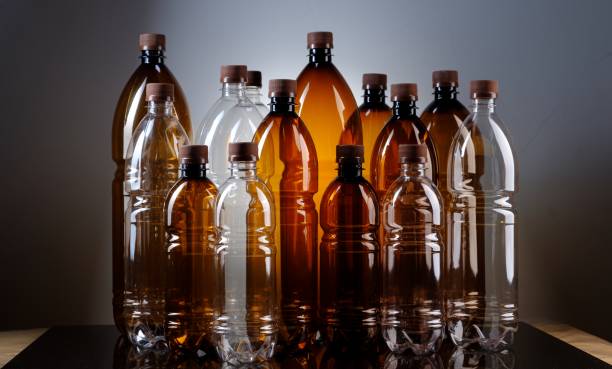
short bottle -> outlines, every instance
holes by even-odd
[[[146,86],[148,113],[138,125],[129,144],[126,156],[125,189],[128,198],[126,208],[125,223],[124,268],[125,286],[123,310],[124,330],[134,345],[148,349],[165,349],[166,345],[164,336],[166,259],[165,224],[163,214],[165,198],[173,184],[178,180],[179,166],[179,147],[189,144],[189,138],[174,113],[173,100],[173,84],[153,83]]]
[[[221,67],[220,80],[222,84],[222,96],[218,99],[205,116],[196,135],[196,143],[208,146],[210,167],[208,175],[215,185],[220,186],[230,175],[230,171],[227,165],[228,149],[228,144],[234,142],[251,141],[254,133],[263,117],[246,95],[247,69],[246,65],[225,65]]]
[[[384,231],[384,240],[382,246],[382,275],[383,283],[381,313],[381,327],[383,336],[390,350],[395,353],[411,351],[418,356],[438,351],[444,335],[443,312],[442,259],[443,251],[443,204],[441,196],[435,185],[425,174],[427,147],[423,145],[409,145],[403,144],[399,146],[400,177],[391,185],[384,198],[382,208],[382,220]]]
[[[164,207],[164,216],[166,231],[166,250],[167,254],[165,310],[165,334],[170,348],[173,352],[193,354],[201,356],[214,353],[211,336],[213,319],[214,300],[216,291],[215,282],[214,206],[218,188],[206,177],[208,158],[208,148],[203,145],[187,145],[180,148],[180,178],[168,193]]]
[[[233,365],[239,365],[264,361],[272,358],[275,349],[278,327],[276,291],[276,261],[277,253],[274,241],[275,214],[273,197],[268,187],[257,175],[257,144],[249,142],[241,142],[229,144],[230,176],[220,188],[215,207],[215,223],[217,243],[215,248],[216,256],[218,292],[215,311],[217,315],[214,325],[215,340],[217,351],[222,360]]]
[[[323,332],[326,336],[324,340],[333,347],[360,348],[375,348],[378,335],[380,286],[379,279],[379,269],[380,249],[378,240],[379,218],[379,207],[374,189],[362,175],[362,166],[364,153],[362,145],[337,145],[338,177],[328,185],[322,198],[320,222],[324,232],[319,251],[320,308],[319,313]]]
[[[303,350],[313,338],[316,307],[316,269],[318,216],[313,196],[318,192],[318,175],[317,156],[314,142],[305,124],[295,112],[295,100],[296,80],[277,79],[269,81],[270,111],[255,133],[254,142],[258,144],[259,152],[259,175],[272,191],[276,208],[276,217],[275,238],[280,248],[280,271],[277,286],[281,293],[281,311],[282,323],[278,342],[287,351]]]
[[[263,118],[268,114],[269,110],[264,101],[262,90],[262,75],[260,71],[250,70],[247,71],[246,94],[247,98],[253,103]]]
[[[506,128],[495,111],[495,100],[498,95],[498,82],[489,80],[471,81],[470,90],[473,100],[472,111],[460,127],[451,144],[448,178],[448,190],[451,196],[450,208],[452,219],[450,226],[451,243],[445,278],[452,282],[448,284],[445,291],[447,298],[446,316],[450,337],[456,346],[496,351],[512,344],[518,326],[517,283],[517,252],[515,242],[515,225],[516,211],[512,198],[517,189],[516,181],[517,169],[515,158]]]
[[[362,75],[363,102],[359,107],[360,117],[363,133],[363,140],[364,150],[366,158],[371,158],[373,148],[378,136],[391,116],[391,109],[386,103],[387,75],[378,73],[368,73]],[[369,177],[371,161],[368,160],[364,165],[364,177]]]

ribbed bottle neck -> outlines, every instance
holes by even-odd
[[[438,86],[434,87],[434,96],[435,100],[456,100],[457,98],[458,91],[456,86]]]
[[[355,158],[343,158],[338,163],[338,177],[345,179],[356,179],[362,176],[363,166],[363,160]]]
[[[149,114],[160,115],[174,115],[174,106],[172,101],[157,101],[153,100],[148,102],[147,107]]]
[[[164,51],[162,50],[143,50],[142,49],[140,59],[141,57],[141,63],[144,64],[148,64],[157,65],[164,64],[164,58],[165,60]]]
[[[329,48],[312,48],[310,49],[309,50],[309,62],[312,63],[331,63],[332,61],[332,56],[331,49]]]
[[[256,178],[257,173],[256,162],[254,161],[231,161],[230,164],[230,176],[233,178],[243,179],[243,180]]]
[[[206,179],[206,164],[180,164],[179,171],[180,178],[191,179]]]
[[[384,105],[386,104],[386,100],[385,91],[384,89],[364,89],[363,102],[364,104],[369,105]]]
[[[270,97],[270,112],[281,113],[291,113],[295,112],[295,97]]]
[[[401,174],[400,175],[404,177],[421,177],[425,176],[425,164],[423,163],[414,162],[411,162],[407,163],[401,163],[401,171],[400,169]]]
[[[416,101],[393,101],[392,112],[394,118],[400,118],[417,115]]]

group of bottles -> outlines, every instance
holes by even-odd
[[[386,104],[386,74],[363,75],[364,103],[359,107],[341,74],[332,63],[333,38],[330,32],[308,33],[309,62],[296,80],[269,80],[269,111],[262,102],[261,74],[242,65],[221,66],[222,95],[206,115],[196,136],[196,145],[190,145],[191,125],[184,94],[164,63],[165,37],[146,33],[140,37],[142,63],[125,87],[116,112],[113,130],[113,158],[118,166],[113,185],[113,306],[116,325],[138,348],[169,348],[205,354],[214,352],[230,363],[249,363],[271,359],[275,351],[297,352],[319,344],[335,349],[375,347],[380,336],[392,352],[435,353],[447,333],[455,345],[496,350],[511,344],[518,325],[513,195],[516,183],[514,158],[505,128],[495,113],[497,81],[471,81],[470,89],[473,105],[471,114],[457,99],[458,75],[456,71],[433,72],[434,101],[418,116],[416,83],[391,84],[392,108]]]

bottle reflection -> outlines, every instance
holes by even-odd
[[[384,369],[444,369],[444,365],[442,359],[436,354],[426,356],[404,355],[399,355],[391,353],[387,356],[384,365]]]
[[[516,360],[514,352],[509,350],[505,350],[495,353],[479,351],[469,351],[458,348],[453,352],[448,361],[446,369],[514,369]]]

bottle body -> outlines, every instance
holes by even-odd
[[[516,166],[512,150],[505,127],[494,111],[494,99],[475,100],[474,110],[466,119],[453,139],[449,164],[448,183],[451,200],[450,208],[452,219],[450,226],[451,243],[445,272],[448,282],[446,287],[447,319],[450,337],[456,345],[463,347],[478,346],[486,350],[497,350],[511,344],[518,326],[517,301],[517,259],[515,243],[515,221],[516,213],[512,200],[516,187]]]
[[[373,91],[366,91],[363,104],[359,106],[360,117],[363,133],[363,144],[366,157],[363,174],[365,178],[370,178],[371,167],[373,162],[373,150],[378,136],[391,116],[391,108],[384,102],[385,90],[375,90]]]

